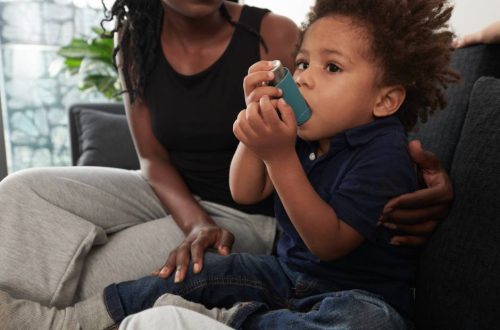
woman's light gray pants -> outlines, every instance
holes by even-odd
[[[164,263],[170,250],[178,246],[182,241],[184,236],[171,217],[166,213],[150,186],[139,172],[108,168],[88,167],[26,169],[9,176],[0,183],[0,289],[7,292],[14,297],[37,301],[45,305],[63,307],[99,292],[110,283],[134,279],[147,275]],[[237,238],[232,252],[270,253],[274,239],[276,224],[274,218],[258,215],[249,215],[227,207],[204,201],[199,202],[219,225],[231,231]]]

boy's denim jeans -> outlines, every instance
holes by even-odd
[[[160,296],[166,293],[172,293],[202,304],[208,308],[219,307],[229,308],[238,303],[243,302],[233,316],[228,325],[237,329],[386,329],[406,329],[405,321],[394,309],[378,296],[361,290],[338,291],[332,284],[322,282],[303,274],[290,270],[274,256],[256,256],[248,254],[234,254],[225,257],[210,253],[205,255],[203,271],[198,274],[189,273],[183,283],[173,284],[173,276],[165,280],[151,275],[135,281],[109,285],[104,292],[105,303],[111,316],[116,322],[120,322],[125,316],[150,308]]]

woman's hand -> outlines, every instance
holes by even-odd
[[[500,21],[496,21],[487,26],[480,30],[473,33],[468,34],[462,37],[458,38],[454,40],[452,46],[455,48],[461,48],[481,43],[488,44],[500,43]]]
[[[448,176],[440,164],[436,156],[428,151],[424,151],[419,141],[412,141],[408,144],[411,157],[420,168],[420,173],[427,186],[427,188],[393,198],[385,205],[380,221],[385,226],[392,229],[398,229],[406,232],[409,236],[396,236],[392,238],[391,244],[398,245],[421,245],[425,243],[427,239],[427,235],[432,233],[436,228],[440,221],[447,216],[453,197],[453,190],[451,182]]]
[[[211,247],[217,250],[218,253],[225,256],[230,254],[234,241],[234,235],[227,230],[221,228],[214,224],[208,224],[193,228],[182,243],[175,249],[171,251],[163,267],[155,271],[152,275],[157,275],[162,278],[166,278],[170,276],[175,269],[174,283],[178,283],[183,281],[188,270],[190,259],[192,260],[193,266],[193,273],[199,273],[203,267],[203,257],[206,250]]]

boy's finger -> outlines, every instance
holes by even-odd
[[[264,118],[263,120],[261,108],[260,103],[252,103],[251,106],[247,107],[246,119],[249,127],[255,135],[254,136],[257,137],[265,125]],[[253,136],[248,136],[251,138]]]
[[[257,71],[264,71],[272,69],[274,64],[272,63],[275,61],[273,61],[262,60],[255,63],[249,67],[248,72],[249,74],[254,72]]]
[[[279,117],[277,111],[277,110],[271,101],[271,100],[268,96],[264,96],[260,99],[259,103],[262,117],[265,123],[269,125],[273,125],[278,122],[279,122]]]
[[[245,96],[249,96],[253,90],[259,87],[265,86],[266,84],[274,78],[274,73],[270,71],[259,71],[250,74],[246,76],[245,77],[243,81],[243,85]]]
[[[238,120],[237,124],[242,133],[249,139],[253,139],[253,138],[257,137],[257,134],[252,127],[249,120],[252,117],[257,115],[258,116],[259,107],[257,103],[252,103],[247,106],[247,109],[242,112],[238,117],[237,122]]]
[[[280,100],[279,98],[277,105],[280,112],[281,119],[287,126],[292,127],[296,127],[297,125],[295,115],[292,108],[286,102],[282,97]]]
[[[252,102],[257,102],[265,95],[269,96],[271,98],[278,98],[282,96],[282,90],[273,86],[263,86],[265,87],[260,87],[256,88],[248,95],[246,100],[247,104],[251,103]]]

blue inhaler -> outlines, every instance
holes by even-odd
[[[283,92],[283,97],[287,104],[291,106],[295,115],[296,119],[298,125],[301,125],[308,120],[311,116],[311,112],[307,105],[296,84],[291,73],[287,68],[282,66],[281,62],[278,59],[273,62],[274,66],[272,70],[271,70],[274,74],[274,79],[268,83],[276,87],[281,89]]]

